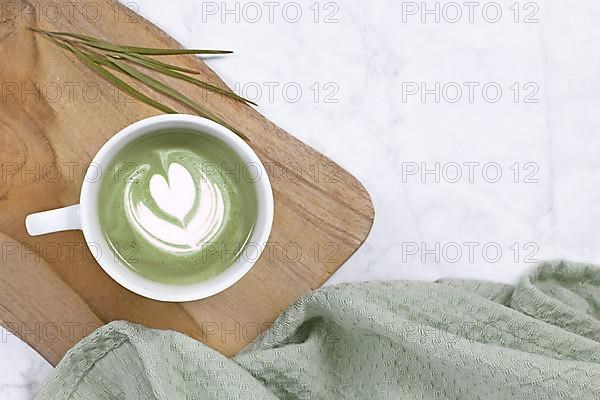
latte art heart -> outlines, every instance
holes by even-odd
[[[249,244],[258,218],[258,200],[255,182],[245,177],[251,176],[244,161],[235,150],[214,137],[185,129],[169,129],[144,136],[128,144],[114,158],[102,179],[98,203],[98,214],[103,234],[117,258],[133,271],[153,281],[179,285],[188,285],[211,279],[224,271],[238,261]]]
[[[168,169],[168,182],[162,175],[156,174],[151,177],[149,185],[150,192],[153,199],[160,209],[182,221],[191,210],[194,204],[196,193],[196,186],[191,175],[183,165],[176,163],[171,163]]]
[[[149,190],[152,198],[159,210],[174,218],[168,219],[152,209],[151,205],[139,200],[134,197],[132,189],[133,181],[127,184],[125,190],[125,205],[128,218],[143,236],[157,247],[172,253],[181,253],[198,251],[212,239],[223,223],[225,208],[222,194],[217,186],[212,182],[200,171],[196,172],[200,178],[195,181],[189,171],[179,163],[171,163],[168,168],[168,182],[163,175],[156,174],[151,177],[149,183]]]

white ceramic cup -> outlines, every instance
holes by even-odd
[[[272,190],[265,168],[256,154],[244,141],[228,129],[210,120],[196,116],[180,114],[167,114],[148,118],[137,122],[123,129],[106,142],[95,156],[86,172],[80,195],[80,204],[32,214],[27,216],[26,221],[27,232],[33,236],[67,230],[82,230],[86,242],[96,260],[106,273],[122,286],[140,295],[160,301],[181,302],[202,299],[223,291],[241,279],[253,266],[267,243],[272,225],[274,208]],[[239,257],[234,264],[218,275],[208,280],[198,283],[186,285],[169,285],[147,279],[136,273],[118,260],[101,230],[98,212],[98,199],[101,180],[98,171],[107,171],[115,155],[129,143],[142,136],[166,129],[187,129],[218,138],[236,152],[245,163],[250,163],[257,168],[260,178],[255,181],[259,209],[255,228],[249,241],[257,251],[250,257]]]

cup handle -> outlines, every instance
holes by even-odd
[[[80,209],[80,204],[65,207],[36,213],[28,215],[25,221],[26,229],[29,235],[36,236],[54,232],[69,230],[81,230]]]

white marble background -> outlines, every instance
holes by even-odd
[[[187,46],[235,49],[236,55],[209,62],[229,84],[260,104],[260,110],[283,128],[326,154],[360,178],[372,195],[376,210],[376,221],[368,241],[331,281],[409,278],[469,277],[511,282],[539,259],[562,257],[582,261],[600,262],[600,230],[596,228],[600,215],[600,134],[600,46],[600,2],[589,0],[566,2],[505,0],[479,3],[471,8],[462,2],[405,2],[392,0],[283,2],[256,2],[171,0],[167,2],[137,0],[130,5]],[[0,399],[30,399],[52,369],[17,339],[5,334],[0,345]],[[303,14],[295,23],[298,8]]]

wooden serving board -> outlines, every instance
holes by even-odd
[[[177,80],[169,83],[212,110],[249,137],[253,148],[267,167],[274,191],[275,217],[269,244],[255,267],[233,287],[208,299],[180,304],[158,302],[135,295],[115,283],[94,261],[79,230],[29,238],[23,223],[27,214],[77,203],[84,173],[95,153],[108,138],[132,122],[156,114],[155,110],[120,93],[80,63],[77,59],[27,27],[34,26],[49,30],[83,33],[118,43],[152,47],[178,47],[178,43],[152,24],[113,1],[37,0],[31,3],[17,0],[0,0],[0,75],[2,79],[0,117],[0,321],[5,328],[25,340],[54,365],[71,346],[94,329],[112,320],[127,320],[151,327],[176,330],[194,337],[227,355],[233,355],[266,328],[296,298],[321,285],[353,254],[366,238],[373,222],[374,212],[368,193],[354,177],[325,157],[280,129],[252,108],[231,100],[201,92]],[[219,85],[225,85],[206,64],[191,55],[165,59],[201,71],[201,77]],[[163,98],[162,101],[182,112],[187,111]]]

